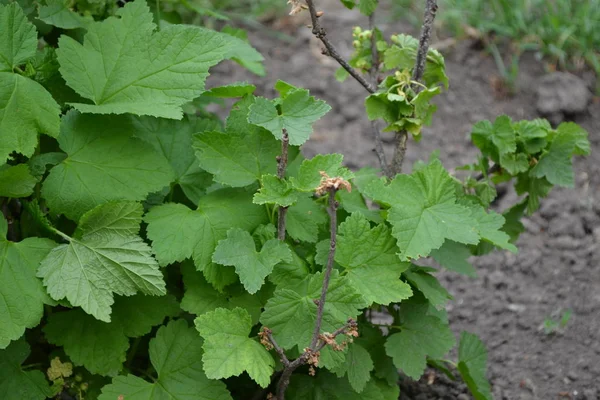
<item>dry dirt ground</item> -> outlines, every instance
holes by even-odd
[[[574,120],[590,132],[592,155],[575,163],[576,185],[572,190],[556,189],[544,200],[538,213],[524,220],[527,231],[519,238],[519,255],[497,252],[474,260],[479,275],[475,279],[442,272],[439,276],[442,282],[455,298],[448,308],[452,328],[456,333],[465,330],[478,334],[487,345],[489,353],[489,377],[496,400],[600,399],[600,204],[600,103],[596,97],[585,113]],[[295,39],[289,43],[276,39],[260,31],[250,32],[251,41],[266,58],[267,78],[257,78],[228,63],[219,67],[209,79],[209,86],[234,80],[247,80],[257,85],[259,95],[274,96],[273,86],[277,78],[310,89],[312,94],[327,101],[333,110],[317,124],[312,138],[303,151],[309,157],[317,153],[338,152],[344,154],[348,167],[377,166],[370,126],[365,115],[363,103],[366,91],[354,81],[338,82],[332,77],[337,65],[320,53],[320,47],[307,28],[296,21],[278,20],[272,28],[284,30]],[[515,119],[535,118],[535,88],[544,72],[542,64],[526,56],[521,65],[518,94],[512,98],[498,99],[490,82],[497,72],[492,59],[460,42],[456,47],[445,52],[450,90],[437,98],[438,109],[432,126],[425,129],[421,143],[410,142],[404,168],[408,170],[414,161],[427,158],[431,151],[439,149],[445,166],[450,169],[472,161],[477,153],[469,138],[470,127],[477,121],[506,114]],[[367,20],[356,12],[345,11],[337,1],[321,1],[325,14],[321,22],[342,54],[349,56],[351,27],[357,24],[367,27]],[[433,384],[404,380],[400,399],[469,399],[465,387],[437,374]],[[572,310],[572,316],[562,333],[546,335],[541,327],[547,317],[556,317],[566,309]],[[389,33],[406,32],[410,27],[383,21],[384,30]],[[513,201],[515,195],[510,191],[495,207],[500,211]],[[386,145],[386,151],[392,152],[391,136]]]

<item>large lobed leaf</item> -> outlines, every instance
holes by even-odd
[[[316,273],[305,278],[302,282],[290,287],[278,288],[271,299],[267,303],[260,322],[272,329],[274,336],[282,348],[287,349],[297,346],[301,350],[310,344],[316,318],[317,306],[313,300],[319,297],[322,288],[323,278],[323,273]],[[362,295],[352,286],[347,278],[340,276],[338,272],[334,270],[331,277],[324,310],[322,325],[322,332],[333,332],[345,324],[348,318],[355,318],[363,308],[369,304]]]
[[[459,356],[458,369],[462,377],[476,400],[489,400],[493,399],[490,388],[490,385],[486,377],[487,363],[487,351],[485,346],[477,336],[466,332],[462,332],[459,347]]]
[[[4,400],[42,400],[52,396],[52,392],[42,372],[37,370],[31,371],[24,371],[21,365],[28,357],[30,353],[30,348],[27,342],[23,339],[13,343],[9,347],[4,350],[0,350],[0,391]]]
[[[248,117],[249,122],[256,125],[261,126],[271,132],[277,139],[281,139],[283,135],[282,130],[286,128],[289,138],[290,145],[302,145],[308,140],[312,131],[312,124],[328,112],[332,108],[321,100],[317,100],[309,94],[309,91],[304,89],[293,89],[286,92],[282,95],[282,99],[270,100],[260,97],[256,98],[254,102],[250,107]]]
[[[33,24],[29,22],[20,6],[16,3],[5,5],[0,5],[0,164],[4,163],[11,152],[15,151],[26,156],[32,155],[38,142],[38,133],[42,132],[54,137],[58,136],[60,107],[49,93],[39,84],[23,76],[12,73],[14,69],[35,57],[37,48],[37,33]]]
[[[414,379],[419,379],[426,368],[426,357],[441,358],[445,356],[447,352],[451,350],[455,343],[455,339],[448,325],[436,317],[426,314],[426,306],[403,303],[401,314],[402,320],[401,331],[388,336],[385,346],[387,354],[392,357],[397,368],[401,369],[406,375]]]
[[[234,266],[242,284],[249,293],[253,294],[257,292],[264,283],[264,279],[272,272],[274,266],[281,261],[292,262],[292,256],[291,251],[285,243],[277,239],[271,239],[264,243],[260,251],[256,251],[256,245],[253,238],[248,232],[238,228],[233,228],[227,231],[227,238],[220,241],[217,246],[213,255],[212,260],[216,263],[224,265]]]
[[[150,360],[158,375],[154,384],[133,375],[119,376],[113,379],[112,383],[103,388],[99,400],[114,400],[120,397],[130,400],[228,400],[232,399],[223,382],[208,379],[202,369],[202,340],[194,329],[189,327],[184,320],[176,320],[159,329],[155,338],[150,341]]]
[[[66,299],[74,306],[81,306],[83,310],[100,320],[110,322],[111,306],[114,302],[113,294],[130,296],[140,292],[151,295],[164,295],[166,291],[162,275],[157,263],[152,256],[150,247],[138,236],[142,213],[142,204],[130,202],[117,202],[100,205],[84,215],[79,222],[80,227],[73,238],[69,238],[69,243],[60,245],[52,250],[41,263],[37,276],[42,278],[49,295],[56,300]]]
[[[269,220],[263,207],[251,203],[252,194],[240,189],[225,188],[210,193],[202,197],[196,210],[191,209],[182,204],[168,203],[151,209],[144,219],[148,223],[147,234],[152,243],[153,249],[160,264],[165,265],[192,257],[198,270],[203,271],[208,280],[219,289],[235,281],[235,272],[232,280],[216,276],[211,279],[210,272],[221,271],[229,267],[217,266],[212,262],[212,257],[219,240],[225,239],[228,230],[235,227],[250,231]]]
[[[275,363],[272,357],[262,344],[248,337],[253,325],[250,316],[247,311],[241,308],[230,310],[220,308],[197,317],[195,321],[196,327],[205,341],[203,346],[204,352],[203,358],[204,370],[207,376],[212,379],[226,378],[239,375],[245,371],[262,387],[267,387],[270,383]]]
[[[129,118],[121,116],[103,116],[83,115],[76,112],[69,112],[63,119],[59,141],[60,148],[69,156],[51,170],[42,187],[42,193],[52,212],[64,214],[75,221],[87,211],[107,201],[116,200],[144,200],[149,193],[161,190],[173,180],[173,170],[166,160],[155,151],[150,145],[132,136],[136,131]]]
[[[63,347],[65,352],[74,364],[84,366],[89,372],[102,375],[115,376],[121,371],[129,345],[128,337],[138,337],[149,333],[153,326],[160,325],[167,316],[176,316],[179,311],[178,304],[172,296],[151,296],[138,295],[131,297],[120,297],[116,299],[111,322],[107,323],[100,321],[78,309],[55,313],[51,314],[44,329],[45,336],[50,343]]]
[[[46,293],[41,282],[36,276],[36,270],[40,263],[56,245],[52,240],[39,238],[29,238],[17,243],[9,241],[6,237],[7,231],[7,223],[3,216],[0,212],[0,349],[6,348],[11,341],[19,339],[24,333],[26,328],[32,328],[38,324],[43,315],[43,304],[50,304],[51,300]]]
[[[232,49],[241,44],[239,39],[207,29],[188,25],[169,25],[156,32],[153,16],[144,0],[136,0],[119,9],[116,16],[88,26],[83,44],[65,35],[61,36],[57,52],[61,73],[70,87],[83,97],[91,100],[93,104],[72,103],[74,107],[83,112],[107,114],[118,114],[129,113],[177,119],[182,117],[181,105],[199,96],[203,91],[209,68],[229,56]]]
[[[339,226],[335,261],[346,269],[346,275],[351,282],[370,303],[376,303],[386,305],[392,302],[399,302],[412,296],[412,291],[409,285],[400,280],[400,274],[409,267],[409,263],[401,262],[396,253],[398,249],[389,229],[384,224],[371,228],[368,220],[360,214],[354,213]]]

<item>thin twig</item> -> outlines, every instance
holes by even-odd
[[[329,40],[326,35],[326,31],[321,27],[319,23],[316,9],[312,0],[305,0],[309,10],[312,22],[312,32],[324,45],[326,49],[326,54],[333,58],[355,79],[370,93],[374,93],[377,89],[364,79],[355,69],[351,67],[345,59],[341,56],[337,50]]]
[[[333,267],[336,246],[337,224],[337,209],[339,205],[335,198],[336,193],[340,188],[339,181],[334,184],[330,184],[327,188],[329,205],[328,210],[330,217],[330,249],[320,297],[317,306],[317,317],[310,347],[305,349],[299,357],[293,361],[288,360],[287,365],[283,360],[284,368],[277,386],[276,400],[284,400],[286,391],[293,373],[297,368],[304,364],[321,349],[328,343],[321,338],[321,329],[324,307],[330,279]],[[262,330],[280,356],[284,350],[277,350],[277,346],[272,336],[269,336],[270,330]],[[352,326],[350,319],[347,324],[335,332],[336,336],[348,330]]]
[[[282,136],[281,155],[277,157],[277,175],[280,180],[285,179],[286,170],[288,162],[288,156],[289,138],[287,130],[284,128],[282,131]],[[286,215],[289,207],[280,206],[278,210],[278,239],[283,241],[286,237]]]
[[[426,0],[426,6],[424,16],[424,20],[421,31],[419,41],[419,45],[412,78],[413,81],[420,82],[423,76],[425,69],[432,27],[436,14],[438,8],[437,4],[437,0]],[[408,134],[405,130],[396,132],[396,145],[392,162],[389,168],[389,175],[394,176],[402,172],[402,167],[406,153]],[[413,84],[412,88],[417,94],[422,90],[422,86]]]
[[[489,168],[487,172],[485,174],[481,173],[475,177],[475,180],[478,181],[482,180],[493,173],[500,171],[501,168],[500,167],[498,164],[494,164],[493,166]]]
[[[350,332],[357,332],[358,325],[355,319],[349,318],[346,324],[340,328],[335,331],[330,336],[331,339],[334,339],[341,334],[347,334]],[[327,341],[321,340],[318,345],[315,351],[320,351],[328,344]]]
[[[402,173],[402,168],[406,152],[407,147],[408,133],[404,130],[396,132],[395,137],[395,149],[394,154],[391,165],[389,167],[389,177],[391,178],[398,174]]]
[[[321,294],[317,306],[317,318],[315,324],[315,328],[313,332],[313,336],[311,342],[310,349],[314,351],[316,348],[320,333],[326,296],[333,267],[336,247],[337,221],[337,210],[338,204],[335,198],[337,190],[334,186],[328,188],[329,194],[329,206],[328,211],[330,218],[330,245],[326,270],[324,276]]]
[[[437,0],[426,0],[426,6],[424,15],[424,19],[420,34],[418,51],[412,78],[415,82],[420,82],[423,76],[425,70],[426,62],[433,23],[435,18],[438,7],[437,4]],[[417,94],[423,89],[418,85],[413,85],[413,89]]]
[[[372,83],[376,88],[378,84],[378,76],[380,63],[379,56],[376,45],[375,24],[375,11],[373,11],[369,17],[369,28],[372,32],[371,41],[371,62],[370,75]],[[371,128],[375,142],[375,152],[377,156],[383,173],[387,176],[388,174],[388,166],[387,162],[380,130],[378,126],[378,120],[371,120]]]
[[[285,367],[289,366],[290,362],[286,355],[285,354],[284,350],[279,346],[272,334],[272,331],[267,327],[263,327],[263,331],[266,336],[268,340],[271,344],[280,357],[281,361],[284,366]]]

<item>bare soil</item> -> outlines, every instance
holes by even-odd
[[[448,308],[452,329],[458,334],[463,330],[475,333],[486,343],[489,353],[489,377],[496,400],[600,399],[600,204],[600,100],[596,97],[585,114],[574,119],[591,133],[592,155],[575,163],[576,185],[574,189],[556,189],[544,200],[538,213],[523,220],[527,230],[519,239],[519,255],[499,251],[473,260],[478,271],[476,279],[442,271],[438,277],[455,298]],[[302,23],[287,18],[273,23],[273,28],[289,33],[295,40],[286,42],[260,31],[250,31],[250,40],[266,58],[267,78],[256,78],[232,64],[221,65],[209,79],[209,86],[234,80],[247,80],[257,85],[259,95],[274,96],[273,86],[278,78],[309,89],[312,95],[327,101],[333,110],[317,123],[314,134],[303,150],[306,156],[331,152],[343,153],[348,167],[378,166],[370,128],[363,106],[366,91],[355,81],[340,83],[334,79],[335,62],[321,54],[319,43]],[[460,43],[445,53],[451,89],[437,98],[438,109],[432,126],[425,129],[421,143],[409,142],[405,168],[408,172],[414,160],[427,159],[432,150],[440,149],[443,164],[450,169],[474,161],[477,153],[469,138],[470,127],[477,121],[506,114],[517,120],[539,117],[535,109],[535,90],[544,70],[543,65],[528,55],[521,62],[517,96],[499,99],[493,84],[497,71],[491,58],[466,43]],[[355,25],[367,26],[367,18],[342,8],[337,1],[323,1],[325,14],[321,22],[342,54],[349,57],[351,28]],[[403,379],[401,399],[469,399],[465,386],[438,375],[416,382]],[[541,328],[547,317],[557,318],[566,309],[572,310],[572,316],[563,332],[547,335]],[[510,190],[495,207],[501,211],[515,201],[516,194]],[[411,31],[411,27],[383,22],[384,30],[390,33]],[[390,157],[393,150],[391,134],[386,140],[386,150]]]

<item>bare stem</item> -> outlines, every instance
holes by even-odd
[[[438,9],[437,0],[426,0],[426,5],[424,15],[424,21],[421,30],[415,65],[412,77],[413,81],[420,82],[423,76],[425,70],[426,62],[433,23]],[[396,133],[396,145],[393,159],[389,169],[389,176],[391,177],[402,172],[402,167],[406,152],[408,136],[407,132],[403,130]],[[422,86],[413,84],[412,87],[417,94],[422,90]]]
[[[408,134],[405,130],[396,132],[395,137],[395,143],[396,145],[392,162],[389,168],[389,172],[388,176],[391,178],[396,175],[401,173],[407,147]]]
[[[321,27],[319,23],[316,9],[312,0],[305,0],[309,10],[312,22],[312,32],[324,45],[326,49],[326,54],[333,58],[355,79],[370,93],[374,93],[376,89],[359,74],[355,69],[351,67],[345,59],[341,56],[337,50],[329,40],[326,35],[327,35],[325,29]]]
[[[315,351],[319,338],[321,327],[326,296],[334,263],[334,259],[336,248],[337,222],[337,210],[338,204],[335,198],[337,190],[334,186],[328,188],[329,194],[329,206],[328,211],[330,218],[330,245],[326,270],[324,276],[321,294],[317,306],[317,317],[310,347],[311,350]]]
[[[426,0],[426,6],[424,14],[424,19],[420,35],[416,61],[412,79],[415,81],[420,82],[423,76],[425,70],[427,54],[428,54],[431,31],[438,7],[437,4],[437,0]],[[413,85],[413,89],[418,93],[423,89],[418,85]]]
[[[289,366],[290,362],[286,355],[285,354],[284,350],[280,347],[275,339],[272,334],[272,332],[267,326],[263,327],[263,331],[266,336],[268,340],[280,357],[281,362],[284,366],[285,367]]]
[[[320,297],[317,307],[317,317],[313,334],[310,346],[296,359],[290,362],[286,357],[282,349],[277,345],[268,328],[263,329],[268,339],[282,359],[284,366],[282,373],[277,385],[277,389],[276,400],[285,400],[285,392],[289,385],[291,376],[296,369],[307,362],[312,355],[314,355],[325,346],[329,343],[321,338],[321,327],[326,296],[333,267],[336,247],[337,223],[337,212],[338,204],[335,198],[338,188],[332,185],[327,190],[329,194],[329,206],[328,210],[330,217],[330,249]],[[335,331],[329,338],[334,338],[338,335],[346,332],[350,329],[356,329],[356,322],[351,319],[343,327]]]
[[[277,172],[278,178],[282,180],[285,179],[286,170],[288,162],[288,156],[289,138],[287,130],[284,128],[282,132],[282,136],[281,155],[277,159],[278,166],[277,167]],[[278,239],[283,241],[286,237],[286,215],[289,207],[280,206],[278,212]]]
[[[369,28],[372,32],[371,41],[371,60],[372,64],[370,70],[370,75],[372,83],[376,88],[378,84],[378,77],[380,61],[376,45],[375,24],[375,10],[369,17]],[[388,167],[382,139],[377,120],[373,120],[371,123],[371,127],[375,143],[375,152],[378,158],[380,166],[384,174],[388,176]]]

